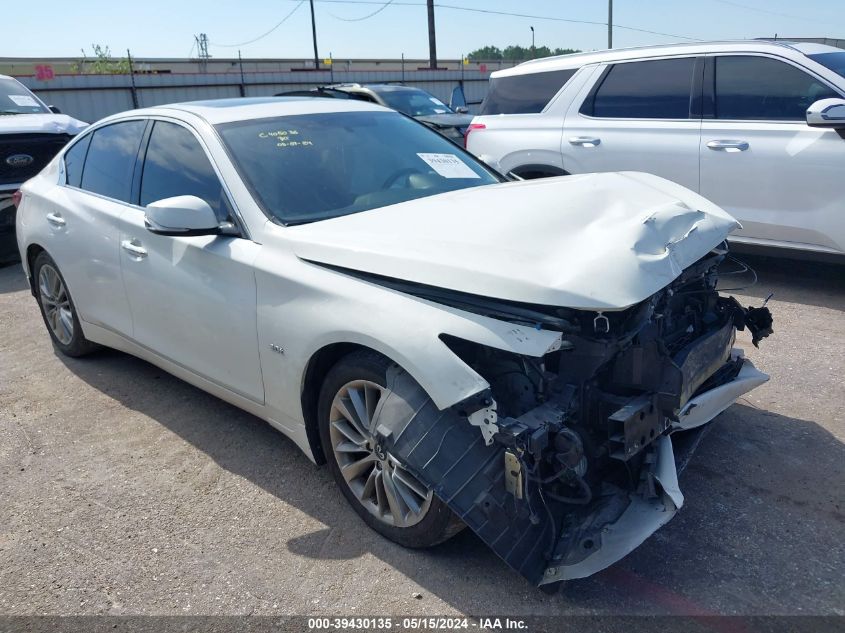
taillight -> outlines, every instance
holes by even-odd
[[[470,134],[473,130],[479,130],[486,129],[486,125],[482,123],[471,123],[468,127],[464,136],[464,147],[467,148],[468,146],[468,138]]]
[[[21,190],[18,190],[13,193],[12,198],[13,205],[17,208],[18,208],[21,202],[22,197],[22,193]]]

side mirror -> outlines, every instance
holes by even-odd
[[[845,99],[835,98],[830,98],[817,101],[808,108],[806,114],[806,120],[808,125],[813,127],[824,128],[845,129]]]
[[[455,108],[455,112],[459,114],[467,114],[470,112],[469,111],[468,107],[464,106],[459,106]]]
[[[151,232],[162,235],[173,236],[183,236],[216,235],[224,232],[228,225],[222,225],[218,221],[215,213],[208,203],[196,196],[190,195],[182,195],[163,199],[153,202],[146,206],[145,221],[146,228]]]
[[[52,105],[48,105],[48,108],[52,113],[57,114],[62,114],[60,109],[56,106]]]

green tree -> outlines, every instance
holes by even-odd
[[[468,54],[468,58],[472,61],[487,61],[502,60],[502,50],[495,46],[485,46],[474,51]]]
[[[514,61],[522,61],[537,58],[548,57],[554,55],[562,55],[580,52],[578,49],[566,48],[559,48],[551,49],[547,46],[537,46],[532,53],[531,47],[525,47],[518,45],[511,45],[502,50],[495,46],[486,46],[478,49],[468,54],[468,58],[472,61],[495,61],[499,60]]]
[[[109,47],[96,44],[92,44],[93,57],[89,57],[83,48],[82,51],[83,58],[77,63],[72,65],[73,72],[89,74],[130,74],[130,63],[128,57],[112,57]]]

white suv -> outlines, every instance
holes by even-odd
[[[687,44],[578,54],[532,61],[492,74],[489,93],[467,134],[467,148],[489,164],[525,178],[626,170],[650,172],[682,184],[721,205],[744,225],[731,236],[735,242],[839,254],[845,253],[845,102],[845,51],[829,46],[768,41],[747,41],[728,43]]]

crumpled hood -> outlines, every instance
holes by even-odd
[[[50,133],[76,135],[86,128],[88,124],[63,114],[37,114],[30,114],[0,115],[0,134],[11,133]]]
[[[475,115],[467,114],[447,113],[444,114],[420,116],[414,117],[419,121],[438,127],[452,127],[463,128],[468,127]]]
[[[686,268],[722,242],[740,223],[720,208],[682,186],[650,174],[623,172],[571,176],[489,185],[442,194],[338,218],[288,228],[286,233],[293,241],[294,252],[302,259],[482,296],[534,304],[598,310],[619,310],[640,302],[670,283]]]

